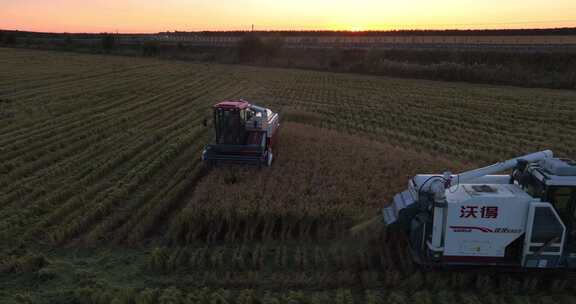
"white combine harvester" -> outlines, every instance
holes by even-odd
[[[408,189],[396,195],[392,203],[383,209],[383,218],[386,225],[398,225],[407,232],[412,255],[417,263],[427,265],[468,265],[472,266],[489,265],[523,268],[576,269],[576,161],[554,158],[552,151],[547,150],[455,175],[448,173],[440,175],[417,175],[410,180]],[[508,175],[489,175],[511,169],[512,173]]]

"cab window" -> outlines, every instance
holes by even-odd
[[[571,187],[551,187],[549,191],[549,200],[554,206],[559,213],[570,215],[574,216],[576,218],[574,207],[574,203],[576,196],[575,192],[575,188]]]

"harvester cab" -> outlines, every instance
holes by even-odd
[[[576,269],[576,161],[554,158],[552,151],[546,150],[454,175],[448,172],[443,174],[423,174],[414,176],[409,182],[408,189],[396,195],[391,203],[382,210],[384,224],[400,227],[406,233],[413,258],[419,264],[435,266],[447,266],[463,265],[550,269]],[[511,174],[490,175],[511,169]]]
[[[269,109],[254,105],[242,100],[237,101],[224,101],[213,105],[215,134],[215,142],[206,146],[202,154],[202,160],[206,163],[211,165],[220,162],[232,162],[245,163],[270,166],[272,164],[277,135],[280,126],[279,115],[273,112]]]
[[[556,208],[561,215],[572,220],[576,214],[574,215],[576,198],[576,162],[568,159],[546,159],[537,163],[533,163],[525,166],[523,171],[520,167],[513,177],[533,196],[551,202]]]
[[[568,249],[576,255],[576,162],[568,159],[548,158],[535,163],[527,164],[521,161],[512,174],[512,179],[518,183],[529,195],[542,201],[549,202],[558,214],[567,231],[567,239]]]

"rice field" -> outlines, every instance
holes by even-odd
[[[384,234],[376,241],[350,239],[349,228],[376,214],[395,192],[402,190],[411,174],[449,170],[453,172],[547,147],[561,156],[576,157],[576,92],[375,77],[309,71],[206,64],[150,59],[10,49],[0,49],[0,280],[0,303],[35,303],[442,303],[449,302],[484,303],[568,303],[574,301],[571,278],[544,279],[531,276],[420,272],[405,255],[401,240]],[[200,163],[200,151],[213,138],[212,130],[201,125],[214,102],[239,97],[277,110],[283,119],[279,150],[273,168],[224,166],[207,171]]]

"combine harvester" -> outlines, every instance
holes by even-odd
[[[273,162],[274,152],[280,126],[279,115],[266,108],[260,107],[249,103],[243,100],[236,101],[225,101],[218,103],[213,106],[214,114],[215,142],[206,146],[202,153],[202,158],[203,162],[210,165],[214,165],[219,162],[230,162],[270,166]]]
[[[576,269],[576,161],[554,158],[550,149],[455,175],[448,172],[440,175],[417,175],[408,181],[408,189],[394,196],[393,202],[382,210],[384,225],[395,226],[406,233],[411,254],[417,264],[428,266],[495,266],[513,269]],[[489,175],[512,169],[510,175]]]

